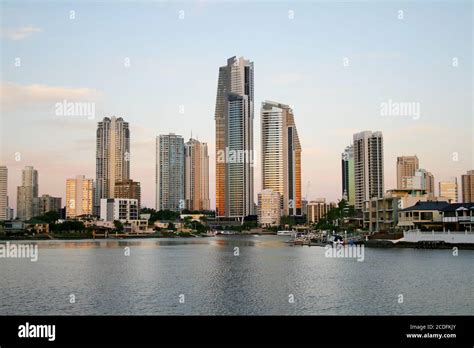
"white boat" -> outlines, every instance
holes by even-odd
[[[235,231],[229,230],[225,230],[223,231],[219,234],[224,235],[234,235],[238,233]]]
[[[294,235],[294,232],[292,231],[278,231],[277,234],[279,236],[290,236]]]

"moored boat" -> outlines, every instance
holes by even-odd
[[[278,231],[277,234],[279,236],[291,236],[295,233],[292,231]]]

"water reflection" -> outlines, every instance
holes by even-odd
[[[265,239],[268,237],[263,237],[252,239],[247,239],[250,237],[243,237],[229,236],[227,237],[188,238],[157,238],[135,239],[80,240],[58,240],[36,241],[27,242],[21,241],[11,241],[10,244],[17,243],[22,243],[37,244],[39,248],[48,249],[67,249],[71,248],[76,249],[101,248],[119,248],[130,247],[151,248],[163,246],[196,245],[207,245],[223,247],[231,246],[236,247],[281,247],[286,246],[284,238],[277,238]]]
[[[53,241],[37,241],[40,248],[38,262],[16,259],[0,259],[0,314],[82,314],[97,315],[106,314],[163,315],[200,314],[255,315],[290,314],[329,315],[420,314],[433,315],[448,314],[474,314],[474,280],[466,275],[472,273],[472,263],[474,252],[466,251],[455,257],[447,250],[383,249],[366,249],[365,260],[326,258],[322,247],[291,247],[285,244],[286,237],[269,236],[251,237],[226,236],[216,238]],[[404,303],[401,307],[395,299],[399,293],[404,293]],[[73,305],[67,300],[72,292],[78,301]],[[179,295],[185,295],[185,303],[179,303]],[[130,254],[123,253],[126,246],[130,246]],[[292,303],[288,302],[290,295],[296,300]]]

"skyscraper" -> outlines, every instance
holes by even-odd
[[[185,145],[185,203],[186,209],[193,211],[210,209],[209,194],[209,160],[207,144],[191,138]]]
[[[115,198],[123,198],[136,199],[137,201],[138,209],[142,208],[141,207],[141,189],[140,182],[137,182],[130,179],[118,181],[115,186]]]
[[[83,175],[78,175],[74,178],[66,179],[66,218],[74,218],[83,215],[89,215],[93,214],[93,179],[88,179]]]
[[[283,215],[302,215],[301,174],[301,147],[295,123],[293,111],[288,105],[270,101],[266,101],[262,103],[261,112],[261,135],[262,179],[262,190],[269,189],[279,193],[282,200],[282,209]]]
[[[0,221],[8,220],[7,219],[8,197],[7,198],[8,191],[7,193],[8,185],[8,170],[6,166],[0,166]]]
[[[362,210],[364,202],[374,197],[382,198],[384,191],[384,176],[383,153],[383,137],[381,132],[364,131],[359,133],[354,134],[353,138],[354,144],[354,166],[355,188],[355,209]]]
[[[22,186],[17,187],[17,217],[21,220],[29,220],[38,213],[35,211],[34,202],[35,198],[38,198],[38,172],[31,166],[26,166],[22,172]]]
[[[470,203],[474,202],[474,170],[468,170],[467,173],[462,175],[462,179],[461,185],[462,183],[462,202],[465,203]]]
[[[233,218],[241,218],[254,213],[253,184],[253,167],[254,163],[253,134],[254,100],[254,71],[253,62],[242,58],[234,57],[227,59],[227,65],[220,67],[219,72],[215,111],[216,131],[216,212],[217,216],[223,216]]]
[[[415,176],[415,171],[419,169],[419,161],[417,155],[413,156],[403,156],[397,157],[397,189],[404,189],[403,184],[403,177],[408,176]]]
[[[453,178],[453,180],[451,181],[440,181],[439,184],[439,196],[447,199],[449,203],[457,203],[458,201],[458,189],[457,178]]]
[[[350,205],[355,206],[355,191],[354,156],[354,149],[353,145],[351,145],[346,147],[344,151],[341,155],[342,181],[342,196],[348,203]]]
[[[105,117],[102,122],[98,122],[96,138],[96,187],[94,209],[94,214],[99,215],[100,211],[100,198],[114,198],[116,182],[128,179],[130,178],[130,135],[129,124],[121,118],[117,118],[114,116],[110,118]]]
[[[185,208],[184,191],[184,141],[181,135],[171,134],[158,136],[156,140],[156,210],[166,210],[179,211]]]

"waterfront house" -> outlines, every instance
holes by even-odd
[[[157,228],[162,229],[168,229],[170,224],[174,225],[174,229],[179,229],[184,227],[184,223],[182,222],[170,220],[158,220],[154,222],[154,226]]]
[[[391,232],[397,229],[398,219],[398,212],[402,209],[413,206],[420,201],[436,200],[431,195],[426,193],[425,189],[393,189],[387,191],[384,197],[374,197],[368,200],[364,201],[363,210],[363,228],[371,232]]]
[[[447,201],[419,201],[414,205],[407,208],[403,209],[398,212],[398,227],[405,230],[413,229],[428,230],[442,230],[443,226],[443,219],[442,210],[450,205]]]
[[[23,221],[19,220],[6,220],[4,223],[4,231],[6,235],[22,233],[25,231],[25,224]]]
[[[26,231],[30,232],[39,233],[44,233],[48,234],[49,232],[49,223],[33,218],[25,222],[26,230]]]
[[[455,231],[462,231],[467,230],[472,231],[474,223],[474,203],[454,203],[447,206],[442,209],[442,215],[443,227],[448,230]]]

